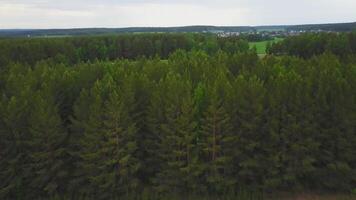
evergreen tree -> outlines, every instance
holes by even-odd
[[[225,198],[227,192],[235,192],[239,188],[276,192],[281,190],[308,191],[348,192],[354,190],[356,162],[356,84],[355,33],[311,33],[287,38],[281,42],[271,44],[269,55],[262,59],[249,49],[246,40],[262,40],[259,35],[220,38],[213,35],[191,34],[150,34],[40,39],[0,39],[0,199],[118,199],[137,198],[154,199],[167,195],[176,195],[182,198],[205,194]]]
[[[230,116],[226,109],[226,105],[222,98],[224,93],[227,88],[226,85],[227,79],[220,75],[217,81],[216,81],[211,89],[209,96],[209,104],[205,112],[201,125],[201,135],[199,139],[199,147],[202,152],[201,164],[204,168],[206,176],[206,180],[209,191],[224,192],[231,189],[235,183],[235,180],[231,177],[232,169],[232,156],[231,151],[233,147],[233,142],[235,139],[233,135],[233,129]]]
[[[277,66],[275,79],[270,82],[273,93],[270,94],[268,104],[269,108],[268,115],[268,128],[270,140],[269,143],[272,151],[269,158],[270,163],[273,163],[270,172],[272,172],[267,180],[266,186],[272,187],[297,188],[302,188],[301,180],[309,175],[314,169],[315,158],[312,153],[314,153],[319,144],[314,140],[314,135],[316,130],[315,123],[313,123],[313,102],[310,98],[310,87],[303,82],[302,78],[293,71],[287,72]]]
[[[353,146],[354,130],[352,112],[353,101],[351,93],[346,91],[350,91],[347,83],[341,72],[342,68],[336,57],[329,55],[324,55],[318,59],[315,70],[317,70],[318,76],[316,83],[315,99],[318,104],[316,111],[316,121],[320,134],[316,135],[315,139],[320,142],[319,148],[316,152],[317,161],[316,166],[318,169],[316,173],[317,180],[319,180],[323,188],[333,189],[338,188],[342,190],[350,190],[350,183],[354,181],[353,175],[354,171],[352,168],[351,163],[353,159],[351,146]]]
[[[31,137],[27,129],[28,125],[28,118],[30,111],[31,104],[29,100],[30,100],[29,90],[24,89],[22,95],[14,96],[9,99],[3,96],[1,107],[2,107],[1,122],[1,144],[0,175],[1,180],[0,187],[0,197],[4,199],[28,199],[36,194],[29,189],[29,182],[31,175],[31,168],[27,165],[31,161],[30,157],[31,149],[30,147]]]
[[[30,143],[31,147],[31,169],[32,167],[31,185],[40,192],[40,194],[46,197],[62,194],[67,191],[64,190],[67,184],[68,176],[66,165],[67,154],[66,143],[67,134],[62,126],[61,118],[58,113],[57,108],[50,96],[45,95],[38,93],[40,94],[35,94],[35,100],[32,108],[33,110],[29,117],[29,132],[32,138]]]
[[[265,100],[266,90],[262,82],[255,76],[251,77],[247,77],[243,75],[238,76],[233,85],[234,89],[232,101],[230,105],[232,112],[235,134],[235,141],[234,158],[236,178],[240,183],[242,185],[256,185],[261,186],[265,168],[268,164],[265,159],[266,155],[264,151],[265,145],[265,141],[268,139],[266,134],[265,125]]]
[[[98,173],[96,167],[96,160],[98,156],[97,152],[100,148],[98,144],[102,139],[103,115],[104,112],[103,107],[104,101],[101,95],[102,89],[99,81],[97,81],[91,91],[83,90],[74,107],[74,116],[72,119],[72,129],[70,147],[72,158],[76,164],[75,167],[76,169],[71,181],[72,192],[77,195],[87,198],[91,197],[93,198],[97,189],[93,183],[90,177]],[[83,185],[87,185],[87,187],[80,187]]]
[[[164,122],[160,124],[160,142],[158,150],[163,163],[162,169],[158,174],[156,179],[159,183],[159,188],[164,191],[186,192],[190,190],[196,190],[198,186],[194,182],[194,172],[192,171],[197,160],[197,156],[195,152],[196,132],[196,128],[197,124],[194,120],[195,112],[195,106],[192,97],[192,89],[191,83],[174,76],[169,76],[161,83],[165,90],[166,94],[164,106]],[[179,179],[175,178],[177,177],[182,177]]]

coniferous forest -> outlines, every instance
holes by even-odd
[[[224,197],[241,195],[248,199],[263,199],[264,195],[278,191],[314,191],[351,193],[356,191],[356,33],[315,33],[286,38],[281,42],[268,45],[268,55],[260,58],[243,37],[218,37],[206,34],[141,34],[53,38],[0,38],[0,199],[138,199],[150,200],[179,198],[184,199],[196,196]]]

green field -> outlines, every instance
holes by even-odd
[[[274,38],[274,40],[263,41],[259,42],[251,42],[249,43],[250,47],[251,48],[256,47],[257,51],[257,54],[262,55],[266,54],[266,47],[269,42],[271,43],[278,42],[282,41],[284,39],[282,38]]]

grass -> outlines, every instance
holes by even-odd
[[[265,55],[266,53],[266,49],[267,45],[269,42],[272,43],[279,42],[283,40],[283,38],[274,38],[274,40],[263,41],[259,42],[250,42],[249,44],[250,48],[256,47],[257,53],[259,55]]]

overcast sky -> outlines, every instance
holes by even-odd
[[[320,23],[347,22],[356,21],[356,0],[0,0],[0,29],[9,28],[57,28],[102,27],[121,27],[144,26],[172,26],[195,25],[231,25],[235,26],[246,25],[268,25],[291,24]]]

